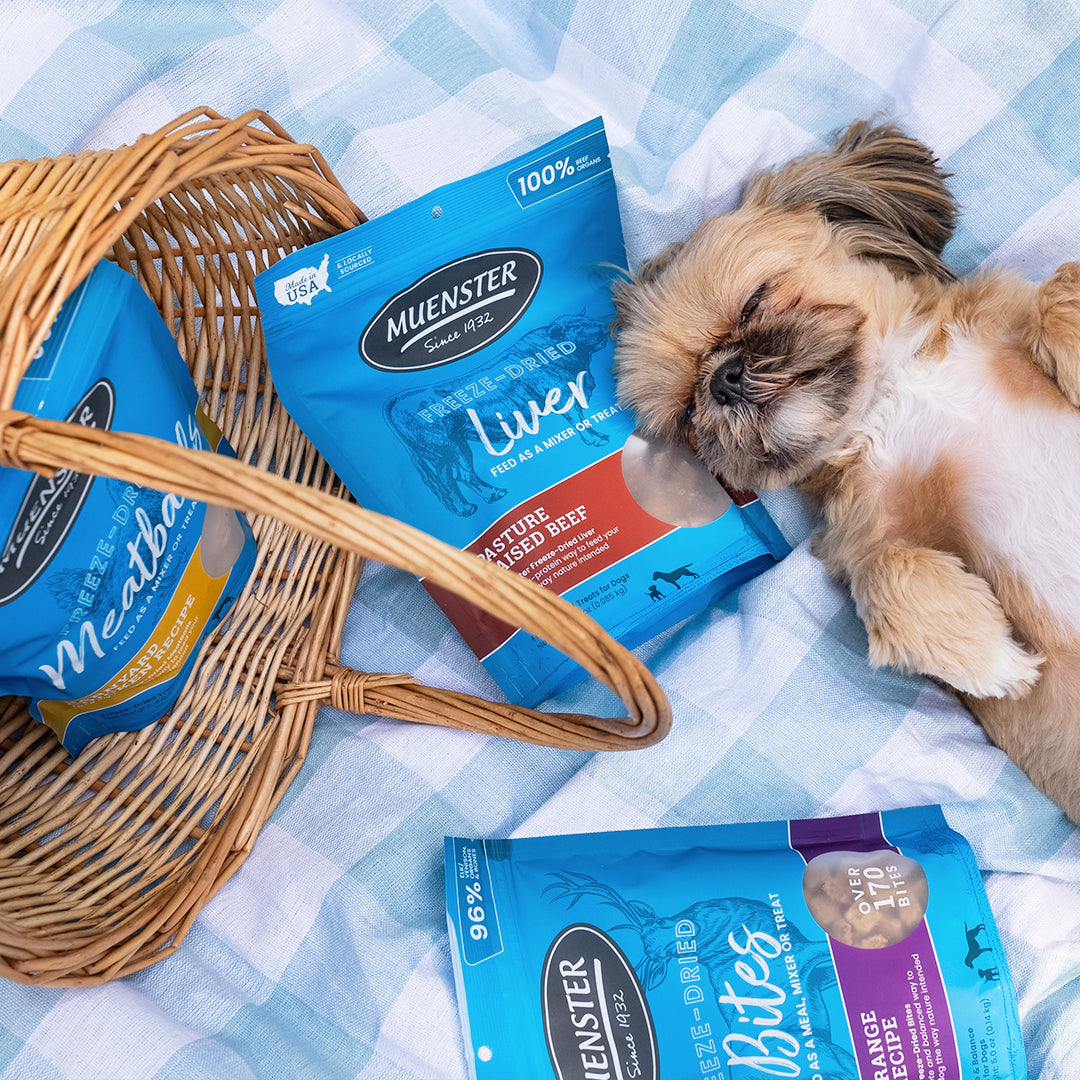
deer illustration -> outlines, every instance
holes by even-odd
[[[697,963],[706,971],[722,1016],[731,1031],[746,1030],[750,1016],[742,1004],[724,1004],[739,996],[732,985],[742,985],[734,970],[734,962],[744,959],[730,946],[729,935],[742,944],[749,934],[767,934],[775,938],[778,932],[772,907],[764,902],[739,897],[717,898],[695,902],[676,914],[664,917],[643,901],[624,898],[619,892],[585,873],[566,871],[550,874],[556,880],[544,889],[572,908],[586,898],[617,910],[630,921],[607,928],[633,931],[641,940],[644,955],[634,966],[646,992],[663,983],[677,954],[675,926],[688,921],[694,925]],[[857,1070],[851,1053],[831,1041],[831,1027],[824,993],[838,982],[827,941],[810,941],[788,920],[784,933],[789,935],[804,994],[821,1073],[831,1077],[856,1076]],[[806,1037],[792,1007],[774,1026],[798,1039]]]

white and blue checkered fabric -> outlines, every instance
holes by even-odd
[[[245,864],[203,912],[177,954],[137,975],[100,988],[56,990],[0,982],[0,1077],[12,1080],[462,1079],[466,1074],[442,901],[442,837],[519,835],[812,816],[938,802],[976,850],[1016,981],[1032,1078],[1077,1080],[1080,1057],[1080,835],[987,740],[956,701],[930,683],[868,668],[865,634],[846,592],[829,581],[808,548],[813,521],[795,498],[783,492],[767,502],[797,549],[786,561],[723,602],[639,650],[671,697],[676,721],[670,738],[645,752],[590,755],[322,710],[306,763]],[[202,104],[229,116],[262,107],[299,140],[318,145],[355,201],[372,217],[432,188],[518,154],[597,114],[605,117],[631,263],[690,231],[705,215],[731,206],[747,173],[824,143],[851,119],[882,112],[931,145],[950,172],[964,215],[945,255],[959,272],[1002,260],[1034,279],[1080,253],[1080,3],[1012,0],[440,0],[10,0],[0,5],[0,160],[114,146]],[[344,661],[369,670],[410,670],[425,681],[494,696],[496,689],[414,580],[394,569],[367,567],[344,634]],[[597,688],[585,684],[560,696],[559,707],[591,711],[605,704]]]

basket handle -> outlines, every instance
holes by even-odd
[[[357,714],[377,714],[395,719],[430,724],[510,738],[558,748],[586,750],[638,749],[657,742],[661,734],[633,736],[625,729],[627,720],[611,722],[623,726],[619,731],[600,731],[595,728],[598,719],[587,714],[546,712],[491,701],[468,694],[424,686],[409,674],[370,673],[347,667],[328,665],[322,680],[283,683],[276,690],[277,707],[312,702],[329,704],[337,710]]]
[[[421,686],[399,675],[390,682],[363,687],[365,707],[405,719],[420,719],[420,707],[426,701],[422,719],[432,723],[431,712],[446,710],[445,724],[570,749],[631,749],[653,745],[667,734],[671,721],[670,703],[648,669],[629,651],[612,639],[590,616],[552,592],[497,565],[453,547],[409,525],[223,455],[185,448],[151,436],[106,431],[0,410],[0,467],[15,467],[51,476],[62,470],[106,476],[256,515],[264,514],[343,549],[410,572],[466,598],[489,613],[549,642],[619,696],[629,716],[612,719],[572,713],[547,713],[484,701],[480,698]],[[331,696],[332,687],[318,692]]]

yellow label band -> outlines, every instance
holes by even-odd
[[[172,679],[182,668],[221,597],[228,580],[228,573],[210,578],[203,566],[199,542],[167,607],[140,651],[119,674],[91,694],[72,700],[40,700],[39,706],[42,719],[62,739],[68,725],[75,716],[116,706],[141,693]]]
[[[197,422],[208,442],[211,450],[216,452],[223,437],[223,433],[206,412],[200,403],[195,410],[195,417]]]

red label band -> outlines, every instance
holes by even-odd
[[[464,549],[562,594],[600,571],[676,529],[644,511],[629,493],[622,475],[621,449],[532,497],[507,512]],[[425,581],[424,585],[481,660],[503,644],[518,628],[490,615],[454,593]]]

